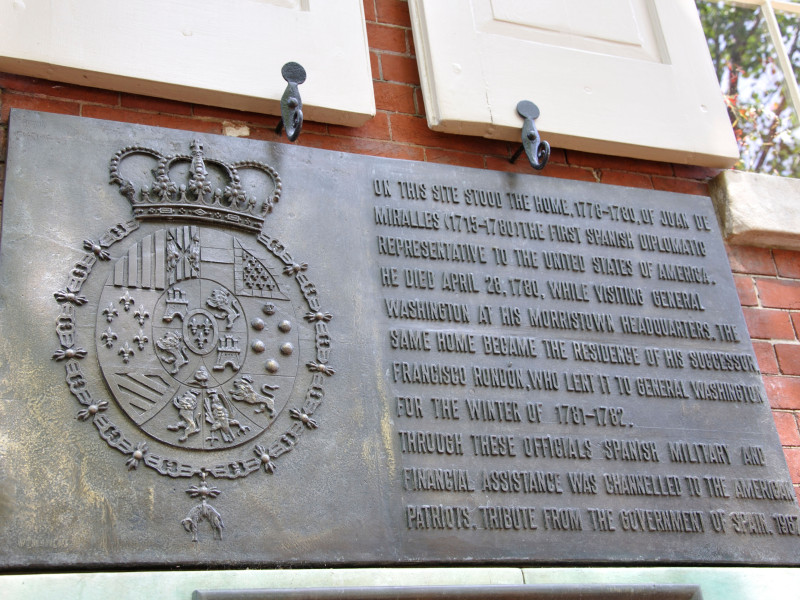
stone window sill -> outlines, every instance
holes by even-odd
[[[710,182],[710,190],[723,236],[728,243],[734,244],[800,250],[800,179],[766,175],[728,170],[721,173]]]

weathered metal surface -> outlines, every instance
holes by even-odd
[[[484,598],[499,600],[620,600],[634,598],[641,600],[702,600],[702,593],[699,586],[670,584],[630,585],[528,585],[434,586],[317,588],[225,590],[194,590],[192,600],[322,600],[346,598],[350,600],[376,600],[386,598],[397,600],[429,600],[454,598],[466,600],[480,600]]]
[[[369,157],[14,110],[10,127],[0,266],[0,438],[1,442],[0,562],[5,568],[161,565],[287,565],[525,563],[708,563],[797,564],[800,516],[708,198]]]

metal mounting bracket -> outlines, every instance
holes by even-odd
[[[287,86],[281,98],[281,120],[277,125],[275,131],[279,136],[285,128],[289,141],[295,141],[299,136],[303,123],[302,102],[299,92],[298,86],[306,80],[306,71],[301,65],[295,62],[289,62],[284,64],[281,70],[282,77],[286,80]]]
[[[511,164],[515,162],[524,149],[529,162],[534,169],[538,170],[542,170],[548,162],[550,154],[550,144],[546,141],[542,141],[538,131],[534,123],[534,119],[538,118],[540,114],[539,108],[531,101],[523,100],[518,103],[516,109],[518,113],[524,120],[521,136],[522,138],[522,144],[510,159]]]

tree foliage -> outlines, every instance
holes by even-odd
[[[783,85],[783,74],[776,62],[775,50],[760,11],[756,9],[737,7],[726,3],[696,0],[709,48],[740,149],[740,160],[735,168],[757,172],[800,177],[800,125],[796,113],[789,103]],[[798,43],[800,20],[789,15],[776,14],[787,50],[794,65],[800,65],[800,50]]]

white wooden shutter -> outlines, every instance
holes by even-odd
[[[522,122],[515,109],[518,100],[531,100],[542,110],[536,125],[552,146],[647,159],[721,167],[730,166],[739,155],[693,0],[409,0],[428,123],[433,130],[511,140],[519,139]]]
[[[259,112],[279,113],[279,102],[286,85],[280,74],[281,65],[292,60],[304,66],[309,77],[300,88],[306,119],[358,126],[376,114],[362,0],[0,0],[0,71],[160,97]]]

